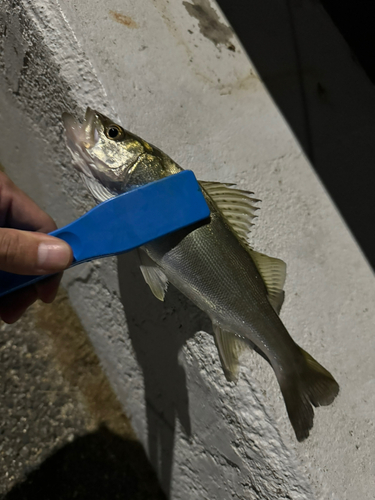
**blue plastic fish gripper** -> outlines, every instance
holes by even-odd
[[[71,267],[84,262],[104,257],[123,253],[145,244],[160,237],[198,222],[208,220],[210,212],[199,185],[192,171],[183,171],[122,194],[100,204],[73,222],[48,234],[66,241],[72,247],[74,259]],[[28,285],[43,279],[50,275],[36,276],[26,276],[0,271],[0,297]]]

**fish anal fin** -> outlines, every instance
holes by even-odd
[[[269,301],[277,313],[279,314],[285,296],[283,288],[285,283],[286,273],[286,265],[282,260],[268,256],[264,254],[255,251],[249,248],[248,250],[266,286],[268,294]]]
[[[302,370],[297,373],[287,375],[284,380],[279,380],[281,389],[284,399],[289,417],[298,441],[303,441],[308,437],[313,424],[314,413],[313,406],[325,406],[331,404],[339,392],[339,386],[331,374],[313,358],[301,348],[301,353],[304,361]]]
[[[168,286],[168,280],[164,273],[150,257],[142,250],[138,249],[138,253],[140,260],[140,269],[144,278],[146,282],[149,286],[152,292],[157,299],[164,301],[165,294]]]
[[[239,356],[245,347],[246,345],[244,341],[234,333],[224,329],[217,324],[213,323],[213,327],[215,342],[218,350],[221,363],[225,376],[228,381],[237,382],[238,378],[239,364]]]

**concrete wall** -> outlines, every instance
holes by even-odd
[[[341,394],[332,407],[318,409],[311,438],[300,445],[295,441],[273,373],[260,357],[249,352],[244,358],[238,386],[227,383],[221,371],[207,318],[171,286],[164,305],[153,297],[142,280],[134,254],[83,265],[68,272],[63,282],[114,388],[171,499],[219,498],[262,499],[372,498],[374,467],[371,456],[375,445],[374,428],[374,286],[372,273],[236,38],[213,1],[121,0],[75,2],[68,0],[0,0],[0,160],[9,175],[62,225],[85,212],[93,204],[72,169],[62,137],[61,112],[66,109],[81,115],[87,104],[119,119],[123,125],[162,149],[184,167],[194,170],[200,179],[234,182],[263,199],[260,217],[252,235],[254,248],[287,261],[288,273],[282,318],[295,340],[332,371],[341,385]],[[343,85],[360,69],[343,64],[334,70],[340,72]],[[340,40],[327,57],[347,50]],[[309,8],[309,0],[298,2],[298,9]]]

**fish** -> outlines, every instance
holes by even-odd
[[[180,230],[145,245],[139,249],[141,273],[157,299],[164,300],[169,282],[208,315],[212,322],[214,337],[224,374],[228,381],[236,382],[238,378],[240,357],[244,349],[251,347],[270,364],[278,381],[290,421],[298,441],[306,440],[313,426],[314,407],[330,405],[339,393],[339,385],[330,373],[292,339],[279,316],[284,299],[284,285],[286,277],[286,264],[281,260],[258,252],[249,245],[248,236],[257,214],[259,200],[253,197],[253,193],[225,183],[200,181],[200,186],[211,213],[209,222]],[[63,114],[67,146],[72,155],[73,162],[88,189],[98,203],[128,191],[184,170],[166,154],[99,112],[88,108],[82,124],[69,113]]]

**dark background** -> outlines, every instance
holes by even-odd
[[[343,2],[336,0],[321,0],[322,4],[354,53],[371,81],[375,86],[375,59],[374,55],[375,41],[375,20],[374,9],[375,5],[373,0],[357,0],[349,2]]]
[[[231,24],[275,102],[281,111],[353,234],[370,264],[375,270],[375,204],[374,199],[375,177],[375,97],[372,103],[370,84],[375,92],[375,22],[373,0],[359,0],[348,2],[329,0],[302,2],[298,0],[264,0],[245,2],[241,0],[216,0]],[[349,48],[348,53],[368,81],[366,97],[359,96],[360,105],[356,106],[356,96],[364,92],[363,85],[349,82],[338,76],[348,74],[348,66],[344,70],[342,62],[337,62],[337,77],[335,81],[335,61],[331,56],[331,70],[324,55],[325,47],[332,31],[324,17],[324,8]],[[320,68],[331,78],[319,78]],[[337,37],[332,37],[333,52],[336,51]],[[283,72],[294,72],[284,77]],[[345,52],[339,48],[338,54]]]

